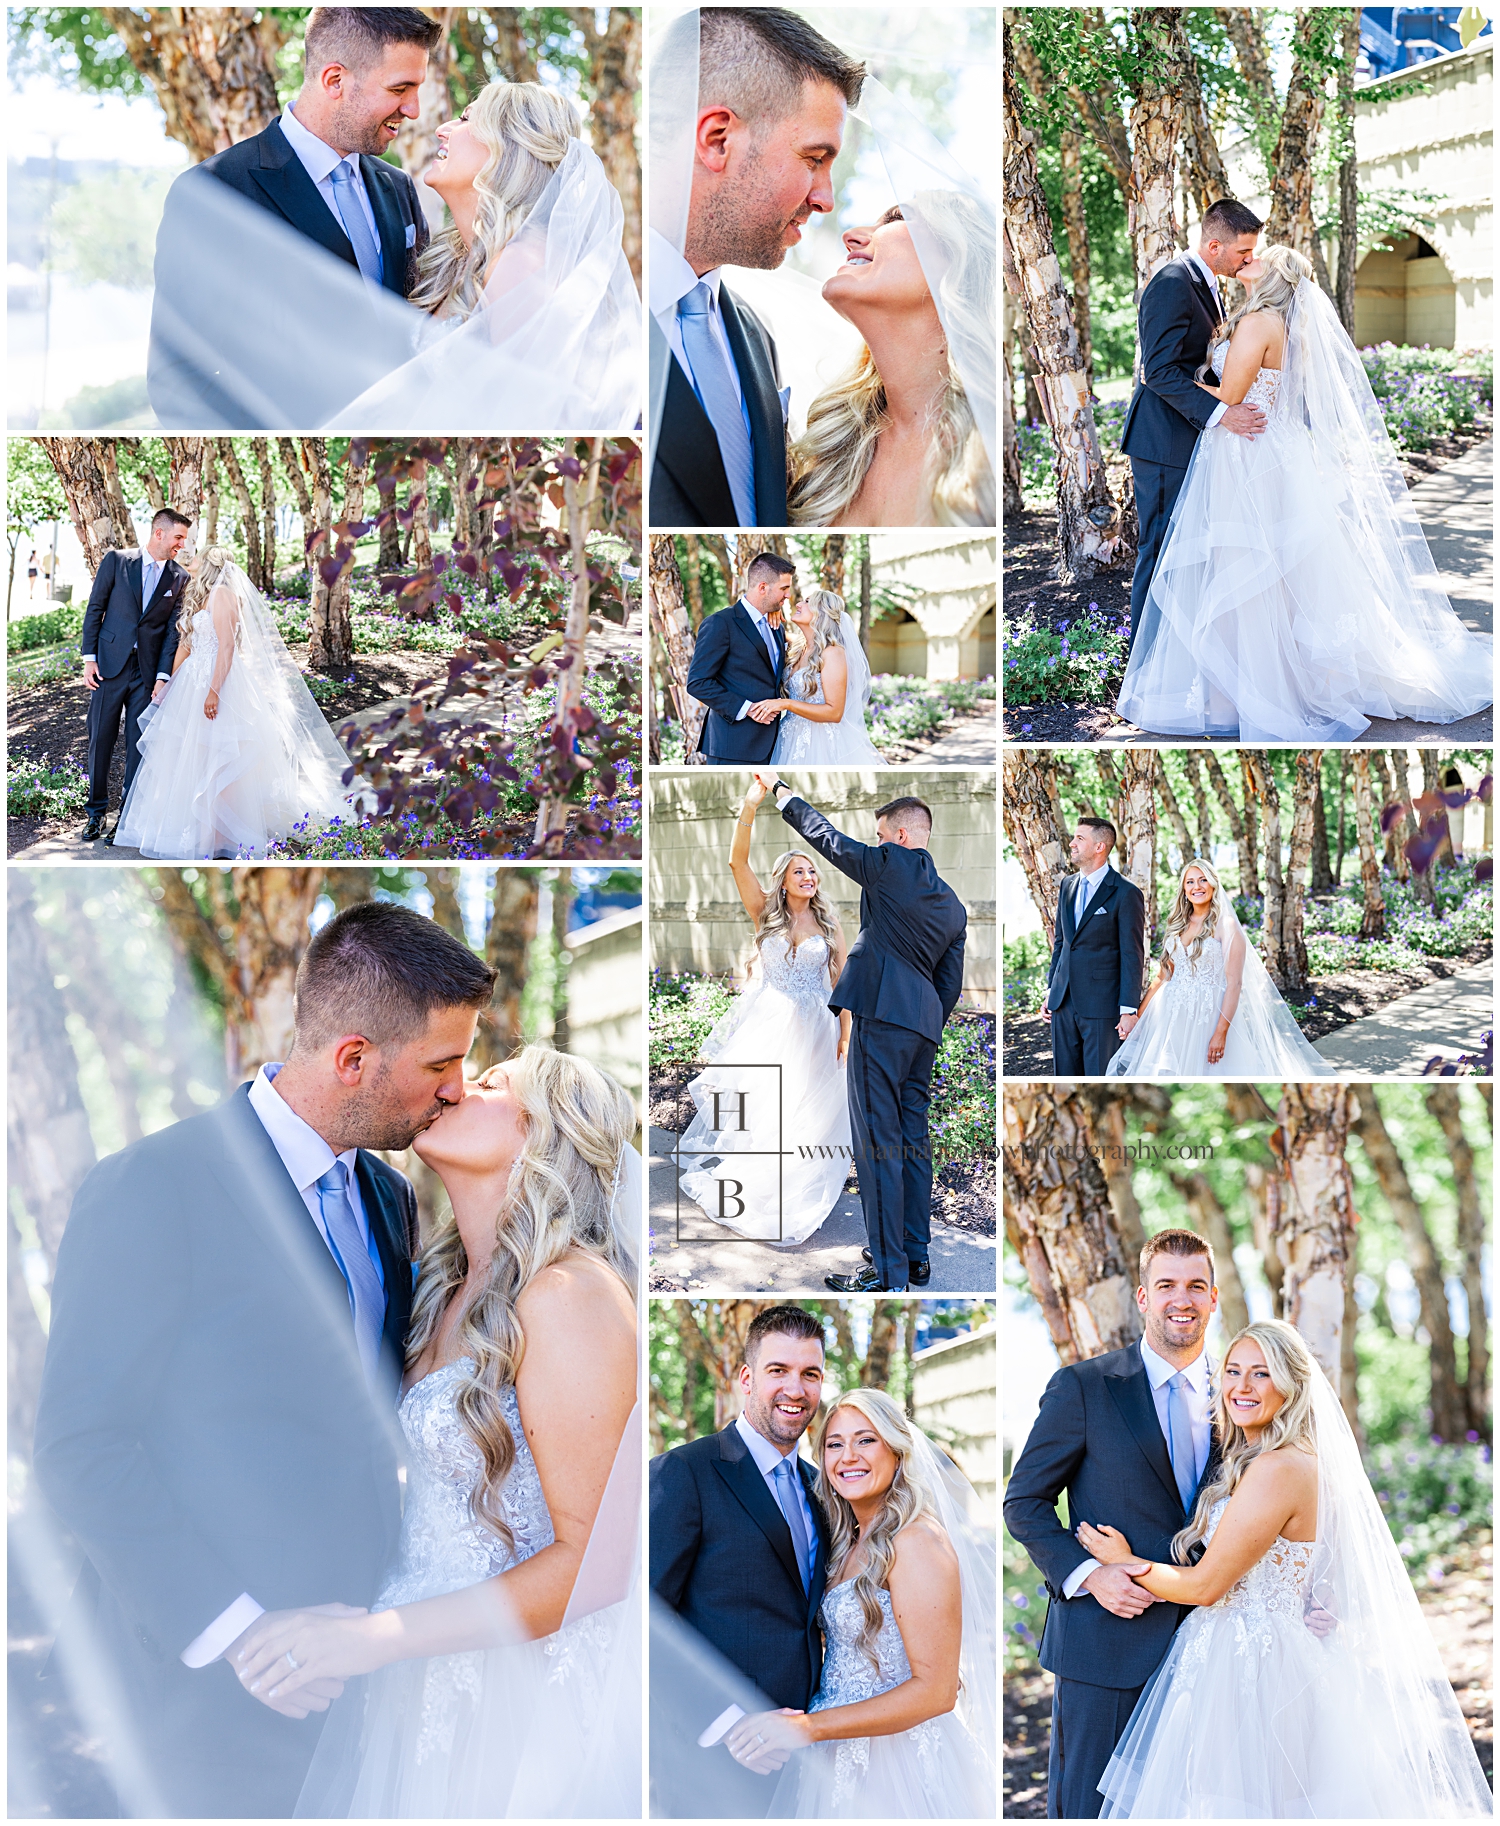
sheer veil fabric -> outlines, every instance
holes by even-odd
[[[772,757],[773,763],[782,764],[884,766],[884,758],[866,734],[866,717],[872,689],[872,676],[856,625],[847,611],[840,616],[840,640],[846,656],[847,678],[844,709],[838,723],[819,723],[789,712],[782,716]]]

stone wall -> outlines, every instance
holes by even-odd
[[[613,1075],[640,1104],[642,1088],[643,1014],[642,911],[637,907],[608,915],[567,935],[566,944],[571,957],[568,980],[568,1007],[571,1051]]]
[[[997,1392],[997,1325],[993,1322],[917,1352],[913,1360],[915,1384],[915,1418],[918,1425],[948,1451],[975,1489],[979,1503],[972,1520],[993,1527],[996,1519],[998,1397]]]
[[[734,824],[750,775],[749,769],[692,767],[652,769],[650,803],[651,967],[718,975],[732,971],[741,984],[754,935],[730,874],[728,859]],[[875,842],[873,813],[879,805],[908,794],[922,798],[934,811],[932,852],[938,871],[965,903],[969,919],[962,1007],[994,1011],[996,986],[995,907],[996,834],[994,774],[942,769],[839,769],[810,774],[788,769],[788,784],[799,789],[842,830],[863,842]],[[767,881],[775,858],[798,841],[767,798],[757,814],[750,859],[761,881]],[[859,925],[857,884],[825,865],[822,879],[851,943]]]

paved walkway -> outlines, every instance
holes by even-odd
[[[1411,491],[1444,590],[1460,619],[1473,631],[1493,632],[1493,441],[1489,439],[1417,484]],[[1492,739],[1493,711],[1487,709],[1456,722],[1441,725],[1410,720],[1374,719],[1357,741],[1372,745],[1488,742]],[[1190,738],[1152,734],[1122,721],[1113,725],[1100,740],[1112,743],[1168,743],[1174,746],[1199,745]]]
[[[1428,1060],[1434,1056],[1452,1059],[1479,1051],[1481,1032],[1494,1026],[1493,960],[1484,960],[1394,1001],[1375,1014],[1360,1019],[1315,1043],[1314,1050],[1340,1071],[1364,1077],[1379,1075],[1420,1076]]]
[[[997,763],[997,722],[995,708],[987,707],[970,714],[938,737],[931,746],[918,752],[911,763],[926,766],[984,767],[993,768]]]
[[[684,1283],[693,1294],[758,1293],[826,1297],[825,1274],[858,1272],[866,1237],[858,1196],[846,1194],[815,1234],[804,1243],[783,1248],[742,1238],[716,1225],[689,1199],[677,1200],[672,1155],[675,1137],[669,1130],[650,1129],[650,1227],[654,1241],[652,1271]],[[996,1284],[996,1244],[994,1239],[974,1236],[934,1220],[930,1242],[931,1280],[923,1295],[993,1291]]]

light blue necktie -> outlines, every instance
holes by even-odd
[[[148,607],[155,592],[163,567],[148,556],[143,559],[143,582],[142,605],[143,610]]]
[[[723,348],[713,333],[710,321],[714,303],[710,287],[702,280],[677,305],[683,343],[698,396],[716,434],[740,526],[756,526],[753,444]]]
[[[796,1475],[792,1457],[788,1456],[775,1468],[774,1479],[778,1487],[777,1494],[778,1502],[790,1530],[799,1571],[804,1590],[808,1589],[810,1581],[808,1533],[795,1483]]]
[[[348,1288],[358,1348],[367,1383],[372,1390],[376,1387],[386,1302],[380,1278],[348,1196],[346,1164],[338,1159],[317,1182],[320,1210],[330,1246]]]
[[[777,650],[775,638],[768,622],[763,618],[757,618],[756,624],[766,646],[774,673],[779,672],[780,659]]]
[[[1077,918],[1080,923],[1087,909],[1091,895],[1093,885],[1089,877],[1081,875],[1078,901]]]
[[[1188,1384],[1185,1375],[1180,1372],[1169,1380],[1167,1401],[1169,1448],[1174,1475],[1185,1513],[1190,1515],[1197,1482],[1191,1423],[1188,1407]]]
[[[352,245],[361,274],[372,285],[381,286],[383,275],[383,263],[379,247],[372,234],[355,186],[352,162],[346,159],[336,166],[331,174],[338,213]]]

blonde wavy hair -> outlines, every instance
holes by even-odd
[[[802,645],[798,655],[799,665],[789,676],[797,696],[810,700],[816,693],[824,654],[829,645],[843,647],[840,619],[845,609],[844,599],[831,590],[819,589],[810,593],[805,600],[814,613],[810,631],[795,628]]]
[[[225,569],[232,561],[230,554],[220,545],[215,544],[206,548],[199,559],[183,597],[177,620],[179,650],[185,654],[191,651],[192,622],[196,613],[205,603],[213,587],[220,579]]]
[[[466,318],[479,306],[492,265],[535,207],[573,140],[581,137],[578,117],[566,99],[536,82],[511,83],[495,80],[484,87],[466,109],[467,123],[490,152],[473,185],[478,201],[472,246],[466,244],[454,224],[434,236],[418,260],[416,284],[408,301],[418,309]]]
[[[833,525],[853,503],[870,468],[885,421],[886,392],[867,345],[846,374],[812,402],[804,432],[791,446],[788,518],[791,524]],[[995,243],[993,223],[972,199],[957,191],[918,192],[924,226],[947,258],[939,298],[945,320],[961,320],[966,343],[994,343]],[[935,524],[984,527],[995,523],[995,477],[961,380],[949,357],[945,387],[933,408],[924,483],[931,493]],[[881,224],[902,218],[899,207],[886,213]]]
[[[1221,884],[1215,870],[1205,862],[1195,859],[1186,864],[1182,870],[1176,895],[1164,928],[1161,967],[1169,978],[1173,968],[1166,944],[1174,935],[1180,935],[1196,916],[1196,910],[1186,895],[1185,884],[1186,874],[1193,869],[1199,870],[1213,886],[1215,893],[1200,931],[1184,949],[1191,963],[1196,967],[1204,941],[1216,935],[1218,899]]]
[[[1262,251],[1259,257],[1265,269],[1260,278],[1253,283],[1244,302],[1217,327],[1209,344],[1209,358],[1196,372],[1196,379],[1203,380],[1210,377],[1212,368],[1211,355],[1218,343],[1231,337],[1235,328],[1243,318],[1252,312],[1262,310],[1273,311],[1286,323],[1299,285],[1303,279],[1312,279],[1314,270],[1310,259],[1291,247],[1283,244],[1273,244]]]
[[[833,911],[823,896],[821,872],[814,858],[805,852],[787,851],[777,857],[772,867],[770,885],[755,936],[756,953],[760,954],[767,939],[777,935],[792,943],[792,915],[788,905],[787,875],[792,862],[799,856],[810,864],[818,874],[818,885],[809,901],[809,908],[818,929],[829,945],[829,966],[831,972],[833,946],[840,928]]]
[[[819,1425],[816,1441],[818,1492],[830,1524],[829,1585],[836,1584],[857,1545],[861,1550],[861,1562],[851,1582],[862,1612],[857,1648],[880,1671],[874,1645],[885,1621],[878,1593],[888,1585],[899,1533],[922,1515],[938,1519],[931,1495],[916,1475],[913,1463],[915,1441],[909,1424],[899,1405],[885,1392],[870,1388],[854,1388],[840,1394]],[[849,1502],[835,1489],[826,1472],[825,1440],[835,1414],[850,1408],[863,1417],[897,1458],[896,1470],[877,1517],[862,1534]]]
[[[542,1271],[575,1250],[597,1257],[616,1273],[634,1297],[636,1270],[627,1227],[615,1222],[612,1206],[624,1150],[637,1127],[632,1101],[616,1080],[583,1059],[531,1044],[478,1079],[481,1085],[502,1071],[520,1108],[523,1142],[495,1221],[496,1244],[485,1286],[464,1310],[457,1332],[458,1349],[477,1366],[456,1400],[459,1419],[483,1458],[483,1475],[469,1501],[474,1519],[513,1549],[513,1537],[502,1510],[501,1493],[516,1456],[516,1443],[502,1404],[503,1392],[514,1385],[527,1343],[515,1309],[521,1293]],[[406,1355],[407,1368],[415,1365],[439,1331],[445,1312],[464,1284],[469,1260],[451,1210],[421,1252]]]
[[[1282,1320],[1260,1320],[1250,1323],[1232,1340],[1223,1362],[1228,1362],[1238,1344],[1247,1339],[1257,1343],[1263,1354],[1273,1385],[1284,1398],[1284,1405],[1254,1441],[1239,1426],[1228,1406],[1222,1379],[1215,1400],[1215,1424],[1222,1446],[1220,1463],[1212,1480],[1201,1490],[1190,1522],[1172,1538],[1171,1551],[1177,1564],[1189,1564],[1189,1549],[1206,1537],[1210,1512],[1217,1501],[1231,1495],[1256,1456],[1287,1444],[1316,1455],[1316,1439],[1313,1420],[1313,1392],[1317,1368],[1299,1332]]]

